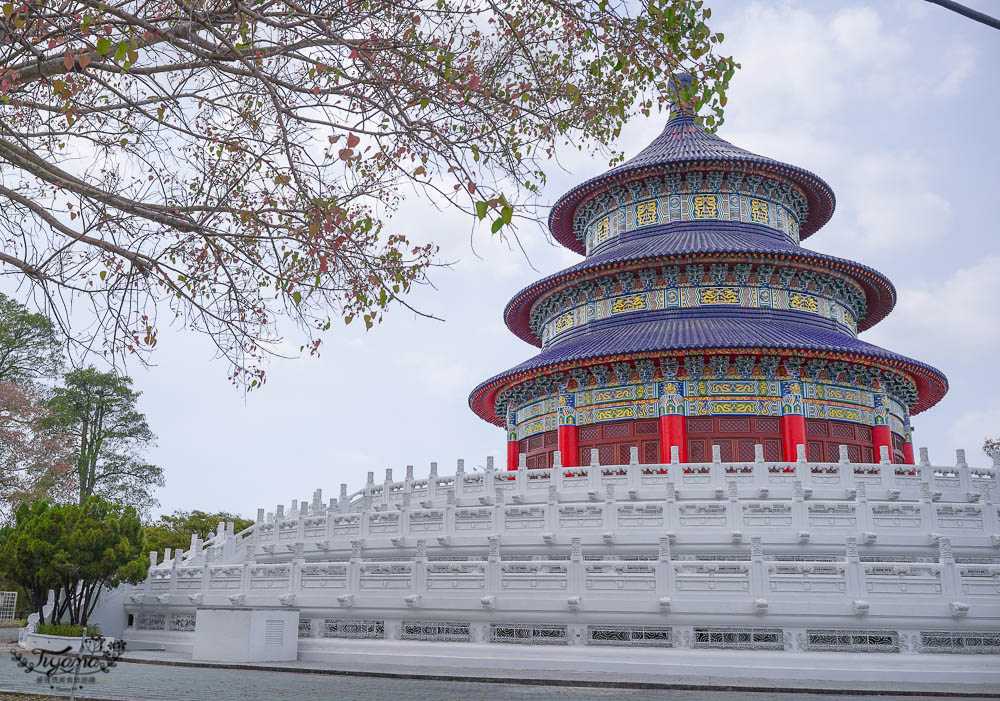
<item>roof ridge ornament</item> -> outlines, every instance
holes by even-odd
[[[668,82],[670,112],[670,116],[668,122],[680,117],[690,116],[691,117],[695,116],[695,112],[693,104],[690,100],[686,100],[682,96],[685,92],[689,92],[694,81],[692,75],[687,72],[677,72],[672,75]]]

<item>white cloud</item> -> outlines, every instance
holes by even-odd
[[[932,52],[915,49],[905,29],[897,29],[898,21],[889,26],[874,8],[858,5],[839,8],[830,18],[820,11],[754,3],[746,7],[726,29],[729,36],[723,48],[744,66],[734,79],[731,100],[733,115],[762,113],[782,123],[802,121],[813,122],[853,103],[854,119],[863,127],[866,110],[876,104],[883,109],[907,110],[929,95],[939,97],[957,94],[975,66],[976,51],[956,38],[950,42],[943,37]]]
[[[952,445],[966,448],[968,462],[972,465],[990,465],[991,461],[982,450],[983,439],[1000,437],[1000,397],[987,398],[984,403],[974,407],[954,417],[947,427],[946,434]],[[932,462],[939,463],[947,461],[942,458],[949,458],[952,456],[932,456]]]
[[[951,277],[942,282],[928,281],[898,289],[898,303],[890,317],[866,336],[866,340],[881,341],[914,349],[926,349],[954,363],[954,359],[995,359],[1000,345],[1000,308],[994,300],[1000,299],[1000,256],[990,255],[971,266],[956,270]]]
[[[868,153],[854,159],[855,165],[849,170],[848,207],[857,227],[853,234],[861,238],[867,247],[872,248],[922,245],[946,234],[951,224],[951,205],[935,191],[927,162],[913,153]]]

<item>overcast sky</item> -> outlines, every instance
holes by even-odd
[[[1000,103],[1000,33],[920,0],[864,2],[710,2],[713,28],[726,34],[724,49],[743,64],[733,81],[722,137],[741,147],[812,170],[831,184],[839,201],[832,221],[807,241],[807,247],[862,262],[887,274],[897,286],[900,301],[887,319],[862,336],[866,340],[936,366],[947,374],[952,388],[941,404],[914,419],[916,446],[929,446],[934,463],[952,464],[956,447],[967,447],[971,464],[987,463],[979,448],[985,435],[1000,435],[1000,250],[995,214],[1000,196],[1000,147],[996,136]],[[401,473],[411,463],[421,476],[435,460],[448,472],[460,456],[471,469],[493,454],[500,465],[505,458],[505,433],[477,418],[467,407],[467,394],[479,382],[533,355],[534,349],[513,336],[502,323],[502,308],[513,294],[532,281],[576,262],[580,258],[552,244],[536,229],[522,226],[521,237],[529,256],[492,241],[487,230],[472,232],[469,221],[414,199],[396,218],[395,225],[417,240],[434,240],[454,267],[434,273],[434,287],[418,290],[409,301],[446,321],[430,321],[396,308],[374,332],[338,325],[326,336],[322,357],[272,362],[266,387],[245,396],[227,382],[225,364],[214,360],[206,339],[187,333],[161,332],[154,368],[129,367],[158,443],[150,458],[165,469],[167,486],[158,493],[163,512],[178,509],[228,510],[252,516],[258,508],[310,497],[315,487],[334,497],[341,481],[357,490],[370,469],[381,482],[385,467]],[[570,157],[561,161],[566,172],[552,172],[543,200],[550,204],[574,184],[607,170],[605,162]],[[619,146],[632,156],[661,131],[665,116],[634,120]],[[998,2],[965,0],[986,11],[1000,9]]]

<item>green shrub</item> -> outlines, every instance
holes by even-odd
[[[61,623],[57,624],[38,624],[36,631],[38,634],[62,636],[73,637],[81,637],[83,631],[83,627],[79,625]],[[95,625],[87,625],[87,634],[92,637],[100,634],[99,626]]]

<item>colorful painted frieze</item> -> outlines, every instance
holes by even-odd
[[[857,335],[857,320],[853,312],[840,302],[819,294],[759,286],[704,286],[664,287],[614,296],[584,303],[570,309],[559,312],[544,323],[541,333],[544,348],[569,330],[577,329],[588,323],[632,312],[638,312],[706,307],[734,306],[748,308],[799,311],[813,314],[834,322],[845,331],[853,335]]]
[[[799,222],[797,216],[784,205],[759,195],[729,193],[721,192],[709,192],[666,195],[618,206],[598,214],[584,226],[584,239],[588,255],[606,243],[626,233],[639,231],[648,227],[686,221],[721,221],[757,224],[775,230],[794,243],[799,243]]]

